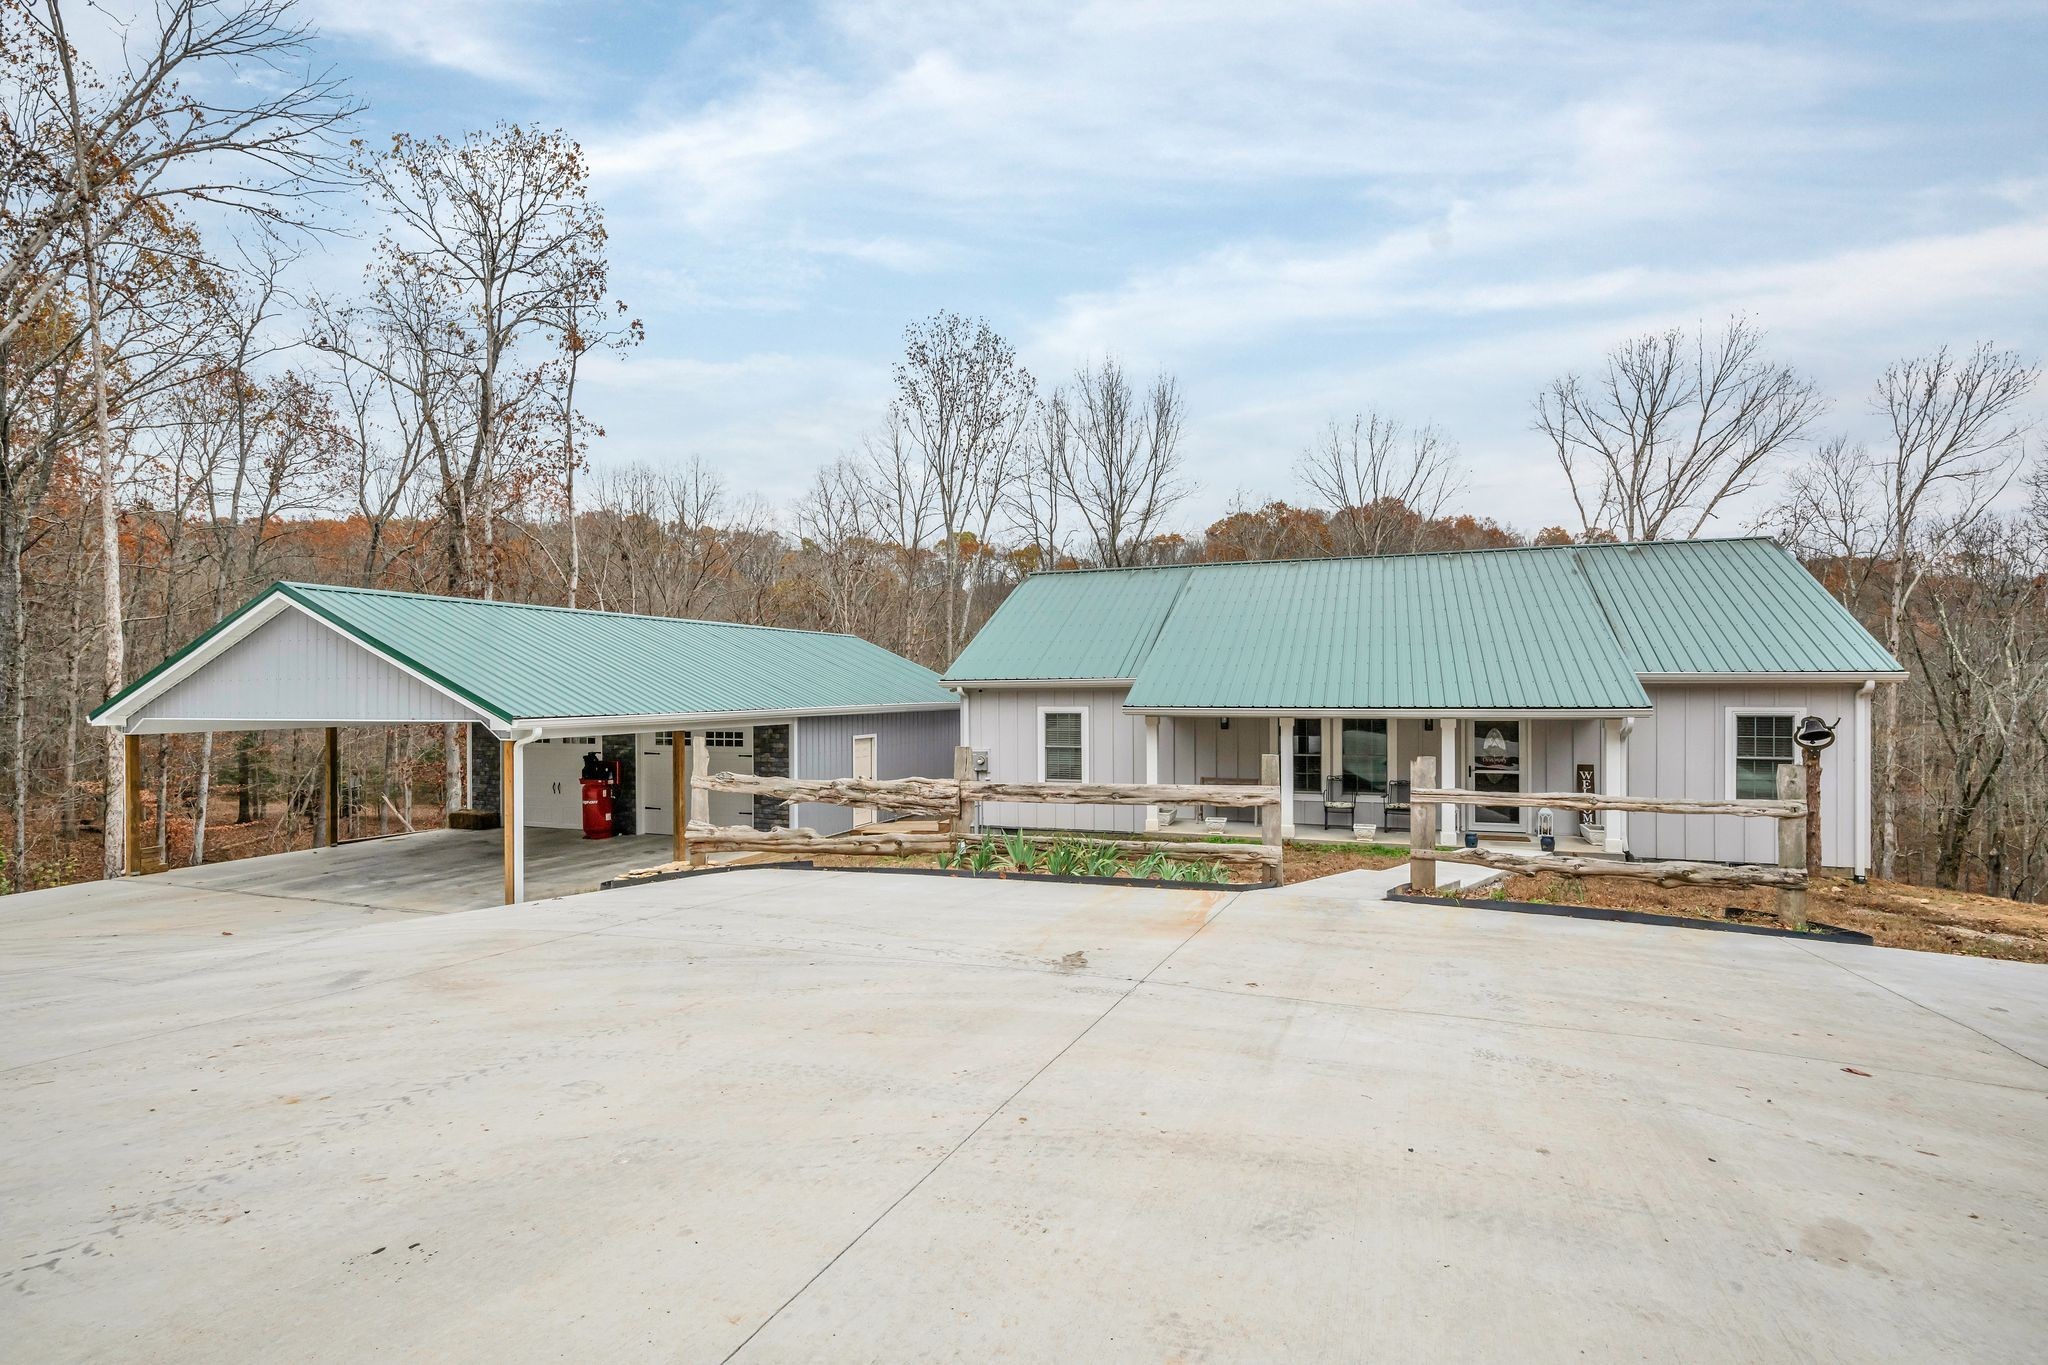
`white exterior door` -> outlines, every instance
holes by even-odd
[[[710,728],[702,732],[706,746],[705,759],[708,771],[718,773],[752,774],[754,770],[753,731],[751,727]],[[713,825],[753,827],[753,797],[746,795],[712,791],[707,794],[710,820]]]
[[[596,746],[589,742],[557,738],[540,740],[526,746],[522,754],[523,779],[525,786],[524,824],[535,828],[580,829],[582,822],[580,776],[583,755]]]
[[[858,735],[853,738],[853,777],[858,780],[875,780],[878,771],[877,746],[878,740],[876,735]],[[856,826],[872,823],[877,819],[878,813],[875,807],[854,807],[851,813]]]
[[[1527,735],[1522,721],[1493,719],[1468,721],[1466,737],[1467,788],[1476,791],[1521,794]],[[1475,805],[1468,808],[1472,830],[1519,831],[1524,829],[1524,809],[1514,806]]]
[[[639,831],[644,834],[673,834],[673,826],[672,800],[674,751],[671,737],[666,733],[655,732],[638,735],[637,787],[639,803]]]

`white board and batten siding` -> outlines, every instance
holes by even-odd
[[[854,775],[854,741],[857,736],[875,737],[876,777],[883,780],[912,777],[951,777],[955,749],[961,742],[961,712],[956,708],[806,717],[797,719],[792,742],[794,776],[800,780],[850,777]],[[794,824],[823,833],[840,833],[854,827],[853,809],[819,803],[798,803],[793,810]],[[882,819],[894,818],[889,812],[878,812]]]
[[[289,728],[307,726],[487,721],[486,717],[299,610],[285,610],[136,710],[128,728],[142,734],[192,730],[197,722],[220,721],[223,729]]]
[[[1858,821],[1867,823],[1869,792],[1861,788],[1868,761],[1866,732],[1858,723],[1858,684],[1789,681],[1778,683],[1646,684],[1654,712],[1638,718],[1626,746],[1631,794],[1703,799],[1729,798],[1733,740],[1729,716],[1743,711],[1812,714],[1837,725],[1835,743],[1821,753],[1822,851],[1826,867],[1855,867],[1867,842],[1858,840]],[[1628,818],[1629,851],[1638,858],[1765,863],[1776,862],[1777,822],[1766,819],[1635,814]]]
[[[1144,782],[1144,719],[1121,710],[1128,688],[1028,688],[968,689],[964,714],[965,745],[988,753],[990,781],[1037,782],[1041,779],[1040,716],[1044,709],[1084,710],[1085,781],[1128,784]],[[1013,828],[1047,828],[1096,832],[1137,832],[1143,830],[1143,807],[1123,806],[1006,803],[982,803],[975,818],[980,825]],[[1162,781],[1167,767],[1166,736],[1161,732]]]

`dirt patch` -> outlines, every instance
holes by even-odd
[[[1408,848],[1372,844],[1290,843],[1286,846],[1284,865],[1285,881],[1290,884],[1357,870],[1381,870],[1408,862]]]
[[[1981,895],[1878,880],[1860,886],[1845,878],[1818,878],[1808,890],[1808,919],[1869,935],[1879,945],[2048,964],[2048,908]],[[1772,892],[1722,888],[1668,887],[1603,878],[1578,879],[1542,874],[1509,877],[1499,886],[1503,899],[1640,911],[1728,922],[1776,924]]]

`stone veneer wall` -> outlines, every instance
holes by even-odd
[[[474,810],[496,812],[500,810],[501,788],[500,775],[501,761],[500,741],[486,726],[472,723],[468,728],[469,770],[469,789],[466,807]]]
[[[791,737],[789,724],[755,726],[754,731],[754,773],[761,776],[786,777],[791,775]],[[756,830],[766,831],[786,827],[788,820],[788,802],[757,794],[753,801],[753,825]]]

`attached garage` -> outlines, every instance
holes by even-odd
[[[278,583],[108,701],[90,719],[126,735],[132,748],[141,736],[180,733],[436,723],[468,727],[472,804],[503,810],[506,901],[524,899],[526,831],[581,828],[580,774],[590,754],[618,771],[616,824],[622,835],[671,835],[673,754],[678,738],[704,746],[711,770],[804,778],[949,775],[959,735],[959,703],[931,671],[855,636],[300,583]],[[836,808],[702,792],[712,823],[844,830],[853,817]],[[326,842],[333,841],[331,759]]]

